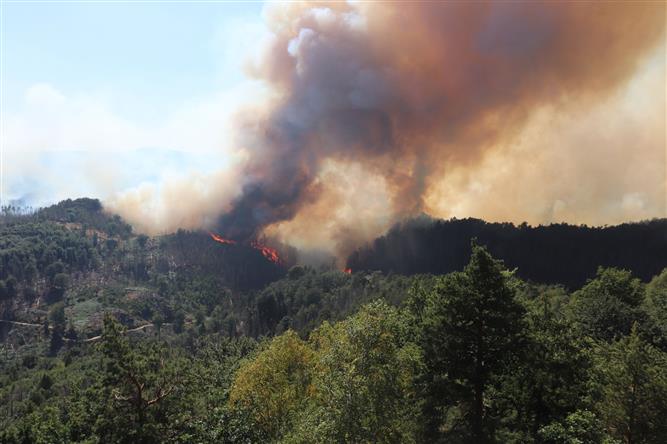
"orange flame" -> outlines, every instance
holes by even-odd
[[[352,269],[350,268],[346,268],[342,271],[345,273],[350,274],[352,273]]]
[[[282,260],[277,250],[273,248],[263,245],[256,241],[252,241],[250,245],[254,248],[260,251],[264,257],[273,262],[277,264],[281,264]]]
[[[261,252],[262,255],[267,259],[277,264],[281,264],[284,262],[276,249],[267,246],[262,244],[257,241],[252,241],[250,244],[251,247]],[[209,231],[209,234],[213,240],[222,244],[229,245],[234,245],[238,243],[233,240],[224,238]]]
[[[232,245],[236,244],[236,241],[228,239],[226,239],[211,232],[209,232],[209,234],[214,241],[224,244]]]

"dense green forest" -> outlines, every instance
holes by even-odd
[[[534,282],[563,285],[571,289],[579,288],[594,275],[598,267],[603,266],[632,270],[637,277],[646,280],[661,272],[667,262],[667,219],[659,219],[613,226],[595,227],[570,225],[562,223],[543,226],[516,225],[509,223],[490,223],[477,219],[436,220],[424,216],[397,224],[385,235],[353,253],[348,260],[348,265],[355,270],[380,270],[386,273],[416,274],[421,273],[443,274],[459,270],[468,262],[470,255],[470,240],[476,239],[487,247],[491,254],[502,259],[509,268],[517,268],[518,276]]]
[[[97,200],[76,199],[33,212],[4,209],[0,221],[0,443],[310,443],[314,442],[527,443],[667,443],[667,272],[666,221],[603,228],[558,226],[535,228],[484,223],[480,221],[414,222],[396,228],[349,259],[354,273],[292,264],[295,252],[285,248],[285,264],[270,263],[256,249],[213,242],[207,233],[182,231],[160,237],[137,236],[121,218],[105,213]]]

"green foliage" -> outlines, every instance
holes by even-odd
[[[52,285],[50,293],[50,299],[53,301],[61,300],[66,291],[69,284],[69,278],[67,274],[63,273],[59,273],[54,276]]]
[[[491,223],[472,218],[444,220],[435,220],[423,216],[397,223],[384,235],[361,247],[348,258],[347,265],[354,270],[380,270],[386,273],[398,273],[408,275],[426,273],[440,275],[463,269],[468,260],[471,240],[476,239],[486,246],[492,255],[503,260],[510,269],[517,268],[516,274],[523,279],[544,284],[559,284],[571,289],[580,288],[592,277],[599,266],[630,270],[642,280],[647,281],[662,270],[667,264],[667,218],[612,226],[594,227],[561,223],[546,225],[530,226],[525,223],[517,226],[511,223]]]
[[[55,328],[64,330],[66,322],[64,307],[64,303],[57,303],[52,306],[49,312],[49,316],[48,316],[52,326]]]
[[[541,442],[540,430],[556,422],[559,428],[568,417],[579,409],[590,405],[590,388],[588,383],[592,367],[591,356],[586,343],[565,319],[559,319],[548,313],[529,316],[525,347],[519,357],[498,379],[498,384],[493,394],[497,408],[493,415],[498,419],[499,425],[495,435],[498,442]]]
[[[615,269],[607,269],[599,268],[596,278],[589,282],[581,289],[573,294],[573,317],[581,333],[598,340],[610,341],[629,333],[633,323],[642,321],[644,314],[640,307],[644,296],[644,285],[628,271]]]
[[[109,316],[104,319],[105,324],[101,349],[103,357],[103,373],[101,381],[99,413],[93,429],[102,442],[115,443],[163,443],[170,434],[172,424],[169,417],[174,414],[175,403],[171,402],[178,394],[182,383],[180,375],[184,364],[180,357],[169,354],[169,350],[154,343],[143,344],[139,347],[131,347],[119,324]]]
[[[358,314],[333,326],[327,323],[313,332],[308,342],[304,342],[291,330],[272,340],[266,348],[239,369],[229,395],[229,410],[225,419],[230,428],[227,436],[244,437],[253,441],[316,442],[415,442],[419,407],[415,382],[415,376],[420,365],[420,352],[416,345],[406,341],[404,329],[398,311],[385,303],[377,302],[364,307]],[[246,418],[245,426],[240,418]]]
[[[358,314],[332,326],[326,323],[312,334],[310,341],[315,351],[314,372],[311,395],[306,409],[302,410],[295,430],[287,437],[286,442],[365,442],[369,443],[406,442],[415,442],[419,409],[415,378],[421,362],[420,352],[417,346],[407,341],[397,310],[382,302],[375,302],[363,307]]]
[[[49,312],[49,318],[51,326],[50,336],[49,353],[52,355],[56,355],[64,343],[63,336],[65,332],[66,319],[64,309],[64,305],[62,302],[54,305]]]
[[[180,334],[183,330],[185,323],[185,316],[184,312],[179,310],[175,313],[173,323],[173,327],[175,332]]]
[[[7,441],[4,442],[39,444],[66,444],[70,442],[68,438],[67,429],[62,420],[60,412],[56,407],[49,406],[31,413],[25,419],[18,427],[13,427],[5,431],[4,438],[0,431],[0,438]]]
[[[578,410],[567,416],[562,422],[555,422],[544,427],[539,430],[539,438],[541,443],[546,444],[614,444],[615,442],[606,438],[600,421],[593,412],[585,410]]]
[[[324,321],[337,321],[352,313],[365,303],[381,298],[396,304],[400,303],[406,296],[413,281],[419,277],[408,278],[401,276],[383,276],[379,273],[365,274],[360,273],[351,275],[337,271],[318,272],[310,267],[293,267],[287,277],[269,285],[257,295],[253,302],[253,311],[251,333],[255,335],[278,333],[275,328],[289,320],[289,327],[301,332],[311,331]]]
[[[105,213],[99,200],[86,198],[73,199],[69,199],[62,201],[55,205],[41,209],[35,214],[34,218],[38,220],[43,220],[56,221],[66,223],[77,223],[90,228],[105,232],[112,236],[119,236],[125,238],[131,234],[132,228],[118,216]]]
[[[650,327],[655,331],[655,340],[661,347],[663,351],[667,351],[667,267],[657,276],[653,278],[646,288],[646,295],[643,307],[651,323]]]
[[[303,408],[307,392],[311,389],[310,385],[313,369],[313,354],[309,347],[291,330],[271,341],[267,348],[240,368],[235,378],[229,397],[230,410],[235,414],[249,419],[258,433],[253,438],[275,440],[284,435],[291,425],[297,412]]]
[[[427,400],[426,407],[430,421],[425,432],[428,439],[436,439],[444,428],[446,433],[465,436],[471,442],[481,443],[490,441],[495,426],[493,418],[489,413],[493,408],[487,395],[493,380],[500,376],[522,346],[523,322],[523,307],[514,300],[514,291],[508,283],[508,276],[503,270],[502,264],[492,258],[484,248],[474,244],[470,262],[462,273],[454,273],[445,277],[429,298],[424,311],[422,344],[427,372],[424,379]],[[460,422],[451,426],[443,424],[447,410],[455,406],[460,412]],[[464,431],[459,428],[461,424],[466,424]]]
[[[356,270],[351,274],[296,265],[287,271],[268,263],[257,280],[249,269],[264,259],[255,252],[218,246],[206,233],[182,232],[156,239],[133,235],[93,201],[70,201],[34,214],[0,218],[0,359],[0,442],[164,443],[253,442],[485,442],[527,444],[550,443],[665,443],[667,318],[667,269],[645,286],[628,272],[606,268],[572,296],[563,288],[520,281],[521,269],[509,272],[482,247],[474,246],[465,270],[444,276],[416,275],[408,277]]]
[[[667,414],[667,355],[641,340],[636,325],[632,328],[631,334],[618,340],[611,344],[601,344],[597,360],[597,382],[601,395],[596,405],[596,409],[609,435],[622,442],[654,444],[663,443],[667,434],[667,424],[664,419]]]

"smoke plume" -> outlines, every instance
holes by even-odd
[[[240,114],[238,146],[247,153],[240,194],[217,222],[217,229],[230,238],[247,239],[264,232],[291,239],[333,219],[329,231],[339,244],[387,226],[392,220],[433,208],[447,214],[447,201],[432,202],[436,195],[452,197],[442,189],[448,177],[470,184],[470,173],[509,152],[506,147],[519,143],[528,125],[539,115],[559,116],[565,113],[583,113],[610,98],[632,75],[665,35],[665,7],[663,3],[575,2],[429,2],[291,3],[271,6],[264,12],[272,36],[262,56],[249,67],[250,74],[267,83],[276,95],[268,106]],[[365,225],[357,224],[364,209],[372,208],[378,198],[386,201],[387,208]],[[363,177],[350,189],[350,171]],[[557,148],[574,154],[589,147]],[[514,152],[530,162],[531,153]],[[348,199],[352,202],[347,211],[339,209]]]

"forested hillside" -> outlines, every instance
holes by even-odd
[[[616,267],[631,270],[638,277],[646,281],[667,266],[667,218],[635,223],[628,223],[615,226],[595,227],[555,224],[534,227],[523,224],[516,226],[510,223],[490,223],[477,219],[434,220],[425,216],[396,225],[385,235],[352,254],[348,260],[348,266],[355,270],[374,270],[404,274],[429,273],[440,274],[460,270],[468,261],[470,240],[475,239],[485,245],[494,256],[503,259],[507,267],[516,268],[519,276],[539,283],[562,284],[574,290],[593,277],[599,266]]]
[[[465,221],[413,223],[397,228],[351,258],[353,273],[269,261],[253,247],[216,243],[207,232],[184,232],[156,237],[137,235],[118,217],[105,213],[97,200],[78,199],[34,212],[5,210],[0,221],[0,443],[265,443],[359,442],[482,443],[664,443],[667,439],[667,266],[659,232],[665,221],[600,229],[564,226],[533,228]],[[575,260],[591,274],[570,274]],[[618,246],[606,249],[612,240],[626,246],[627,257]],[[575,251],[566,248],[570,238],[577,239]],[[540,269],[552,272],[549,278],[539,279]]]

